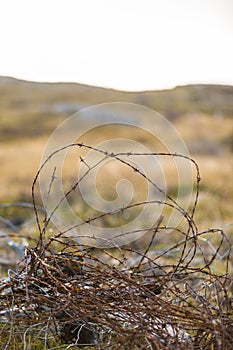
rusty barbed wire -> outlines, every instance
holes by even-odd
[[[198,165],[193,159],[179,154],[161,153],[153,153],[154,156],[182,158],[193,164],[196,172],[196,183],[193,204],[187,212],[171,195],[166,193],[165,200],[140,201],[105,213],[96,213],[79,223],[62,230],[55,227],[51,221],[63,200],[67,198],[76,190],[80,183],[80,179],[74,182],[51,211],[37,205],[36,188],[40,174],[54,155],[66,149],[75,148],[79,150],[87,149],[103,154],[99,164],[107,159],[113,158],[141,176],[159,191],[164,191],[140,169],[130,162],[131,155],[147,157],[150,153],[111,153],[80,143],[75,143],[58,150],[50,155],[38,171],[32,184],[32,197],[37,227],[34,237],[21,231],[15,232],[11,223],[3,222],[9,228],[1,231],[1,242],[6,238],[14,243],[22,244],[19,240],[23,238],[28,242],[23,247],[25,254],[14,268],[8,269],[7,276],[0,278],[0,343],[2,349],[67,349],[71,348],[106,349],[232,349],[233,340],[232,253],[232,242],[222,229],[210,229],[200,232],[194,219],[199,193],[200,174]],[[143,228],[135,227],[127,232],[118,234],[125,236],[140,232],[140,239],[122,246],[112,239],[102,238],[102,246],[96,242],[99,238],[82,232],[86,224],[94,224],[111,217],[119,217],[122,213],[148,205],[146,203],[164,205],[165,211],[152,226]],[[178,211],[185,223],[177,227],[170,226],[165,223],[166,210]],[[48,185],[48,197],[52,189],[55,177],[55,170]],[[87,163],[87,169],[83,177],[91,173],[95,166]],[[73,233],[77,227],[82,244]],[[79,161],[87,162],[82,154]],[[88,239],[91,243],[87,244],[82,238]]]

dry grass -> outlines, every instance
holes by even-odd
[[[63,231],[51,226],[51,220],[56,211],[40,213],[35,201],[37,181],[40,175],[58,151],[47,159],[34,180],[33,187],[33,198],[39,238],[35,242],[26,237],[30,247],[25,249],[25,257],[16,271],[8,271],[8,278],[1,280],[0,334],[2,349],[66,349],[73,347],[77,349],[86,345],[88,349],[185,349],[230,350],[232,342],[233,319],[232,290],[232,244],[223,230],[216,229],[198,230],[194,217],[197,202],[186,212],[168,193],[163,204],[165,208],[171,208],[182,213],[183,219],[180,225],[172,228],[167,226],[166,210],[151,227],[141,229],[137,226],[122,235],[129,235],[138,230],[146,234],[142,239],[123,246],[116,243],[120,240],[99,239],[91,234],[87,238],[83,224],[78,225],[81,229],[77,238],[82,240],[81,244],[73,234],[74,227]],[[131,154],[125,159],[123,154],[112,154],[81,144],[74,144],[66,147],[73,148],[79,154],[81,149],[90,149],[96,153],[125,165],[134,173],[156,186],[154,182],[130,162]],[[146,203],[135,200],[128,205],[109,212],[90,217],[86,221],[93,229],[96,222],[104,218],[122,214]],[[70,197],[80,184],[80,180],[75,180],[63,198]],[[196,198],[198,197],[200,176],[197,164],[190,159],[196,170]],[[52,190],[54,178],[48,184],[48,194]],[[174,154],[164,154],[165,157],[184,157]],[[94,165],[89,164],[89,172],[94,171]],[[86,237],[92,244],[85,244]],[[15,235],[6,235],[13,240]]]
[[[231,119],[224,119],[224,123],[221,122],[221,129],[219,120],[214,121],[212,117],[202,116],[195,120],[184,117],[177,121],[175,126],[181,134],[187,144],[194,145],[195,138],[198,138],[201,130],[201,138],[205,140],[205,144],[199,144],[199,151],[195,154],[191,153],[198,162],[200,167],[202,179],[202,188],[204,197],[211,199],[205,201],[206,211],[211,211],[208,207],[208,203],[212,206],[213,201],[220,204],[215,209],[216,214],[214,223],[220,226],[229,223],[232,219],[231,214],[233,186],[231,177],[232,161],[230,150],[225,145],[223,140],[230,138],[232,123]],[[2,201],[23,200],[30,199],[30,184],[39,165],[43,150],[46,145],[48,139],[45,135],[39,137],[29,138],[3,143],[0,150],[1,164],[2,164],[1,173],[0,193]],[[166,149],[157,141],[141,130],[121,127],[118,132],[120,137],[127,139],[134,140],[147,146],[152,150],[159,151],[166,151]],[[116,133],[115,129],[108,126],[102,130],[97,129],[82,136],[79,141],[92,145],[100,143],[107,139],[116,138]],[[176,193],[178,180],[177,171],[173,164],[167,161],[163,163],[168,189],[172,193]],[[68,159],[63,169],[64,181],[69,182],[71,177],[76,176],[72,162]],[[205,227],[213,223],[211,218],[208,224],[208,216],[206,216],[202,226]],[[106,169],[106,176],[102,176],[104,182],[106,177],[112,177],[113,172],[109,173]],[[114,166],[119,168],[114,170],[114,174],[120,173],[121,170],[118,165]],[[201,225],[204,218],[200,216],[198,220]],[[213,154],[211,153],[213,149],[218,151]]]
[[[16,142],[10,142],[2,144],[0,149],[1,167],[1,172],[0,193],[2,201],[9,201],[21,199],[29,199],[31,195],[30,185],[39,166],[43,149],[47,141],[47,137],[43,137],[39,138],[26,138],[19,140]]]

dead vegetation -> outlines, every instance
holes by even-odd
[[[196,173],[195,182],[195,191],[191,207],[186,211],[170,194],[165,194],[164,200],[150,200],[150,204],[164,206],[164,211],[151,227],[135,227],[121,236],[131,235],[140,231],[140,238],[122,245],[118,236],[110,239],[97,237],[85,232],[85,225],[92,227],[96,224],[111,222],[111,218],[149,204],[145,201],[132,203],[127,206],[103,213],[94,213],[80,224],[64,230],[59,229],[53,225],[52,220],[63,201],[68,199],[80,185],[81,179],[74,182],[52,210],[38,208],[36,197],[39,176],[54,156],[62,150],[56,150],[42,165],[33,182],[32,195],[37,227],[37,237],[30,238],[21,232],[15,233],[11,224],[11,233],[1,234],[1,240],[8,238],[7,245],[20,242],[19,237],[26,240],[24,257],[19,263],[16,270],[8,269],[7,276],[0,280],[0,343],[2,349],[66,349],[84,347],[93,349],[231,349],[233,341],[232,256],[232,243],[222,229],[209,229],[200,232],[194,219],[199,193],[200,174],[198,166],[195,161],[183,155],[163,153],[153,155],[168,158],[180,158],[192,163]],[[164,191],[130,161],[131,152],[115,154],[78,143],[67,146],[78,150],[89,149],[102,155],[103,159],[114,159],[135,172],[158,190]],[[175,227],[168,226],[166,215],[170,215],[170,210],[177,211],[182,217],[182,223]],[[53,172],[47,191],[49,197],[56,179]],[[89,164],[85,176],[91,173],[95,166]],[[78,228],[78,237],[72,233]],[[150,154],[140,154],[146,158]],[[81,156],[80,161],[86,162]]]

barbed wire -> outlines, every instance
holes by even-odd
[[[199,184],[201,179],[198,164],[192,159],[181,154],[161,153],[136,153],[130,152],[112,153],[80,143],[74,143],[52,153],[41,166],[36,175],[32,187],[32,198],[37,228],[34,237],[26,234],[3,220],[8,229],[2,231],[0,238],[21,245],[20,239],[24,238],[27,242],[23,247],[25,254],[14,269],[8,269],[8,275],[0,279],[0,343],[2,349],[68,349],[72,348],[105,349],[232,349],[233,340],[232,257],[232,242],[223,229],[210,229],[199,232],[194,218],[200,189]],[[79,186],[82,180],[107,159],[113,159],[141,177],[166,196],[164,200],[153,199],[136,202],[83,219],[81,223],[71,225],[62,230],[56,227],[52,222],[59,207]],[[170,195],[161,188],[130,160],[131,155],[145,157],[150,155],[169,158],[181,158],[193,164],[196,173],[193,205],[187,210]],[[85,163],[87,169],[83,176],[73,183],[51,210],[47,204],[52,192],[56,174],[54,168],[49,181],[45,208],[38,207],[36,196],[36,188],[40,174],[49,162],[58,152],[73,148],[91,150],[103,156],[93,164],[89,164],[83,155],[79,156],[80,163]],[[112,238],[100,237],[84,232],[87,224],[91,227],[104,222],[110,217],[118,218],[129,210],[135,210],[149,204],[162,205],[165,209],[153,224],[143,227],[130,227],[128,231],[119,232]],[[182,224],[175,226],[167,224],[166,210],[176,210],[183,219]],[[119,244],[122,236],[133,236],[140,237],[123,245]]]

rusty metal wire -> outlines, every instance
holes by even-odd
[[[143,237],[137,241],[121,246],[117,244],[98,246],[95,242],[97,238],[90,236],[93,244],[80,243],[71,233],[77,225],[62,231],[52,227],[51,221],[62,201],[75,191],[80,182],[75,182],[55,206],[53,211],[39,210],[36,201],[35,189],[40,173],[58,150],[51,155],[40,168],[33,182],[32,195],[38,231],[36,242],[27,236],[26,240],[30,243],[25,249],[25,257],[20,262],[15,270],[8,270],[8,275],[0,280],[0,343],[2,349],[67,349],[71,348],[108,349],[232,349],[233,339],[233,313],[231,255],[232,244],[222,229],[211,229],[199,232],[194,218],[199,192],[200,175],[198,166],[195,161],[183,155],[165,153],[153,154],[165,157],[182,157],[193,164],[196,170],[196,179],[195,194],[192,207],[187,211],[168,194],[162,204],[166,207],[174,209],[182,214],[185,224],[178,227],[167,226],[162,215],[152,227],[144,229],[134,227],[135,232],[141,231]],[[103,154],[103,159],[112,158],[125,165],[148,181],[153,182],[130,161],[130,153],[112,154],[77,142],[66,148],[90,149]],[[138,202],[111,212],[96,214],[84,221],[90,224],[112,215],[118,215],[130,208],[136,208],[147,203]],[[165,241],[165,247],[159,248],[159,244],[169,230],[175,239]],[[79,238],[86,235],[82,230],[83,224],[79,224]],[[54,174],[48,188],[48,194],[52,190]],[[89,166],[86,173],[91,173],[94,166]],[[11,233],[11,240],[18,236]],[[86,160],[80,156],[81,163]],[[215,267],[221,265],[220,270]],[[126,154],[129,160],[125,159]]]

